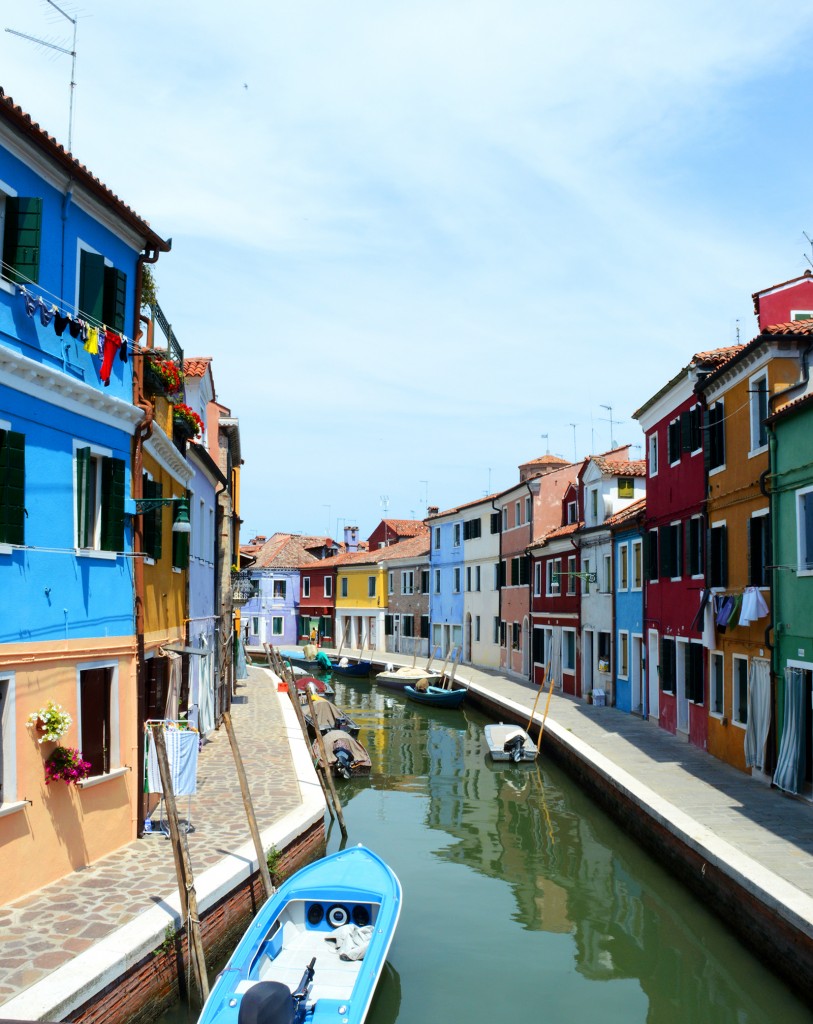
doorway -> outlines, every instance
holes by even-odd
[[[644,670],[643,639],[641,635],[632,634],[631,664],[630,668],[631,674],[630,678],[631,684],[631,705],[630,709],[633,714],[641,715],[643,710],[642,705],[642,683]]]
[[[648,656],[647,679],[648,707],[647,717],[656,722],[659,717],[659,640],[657,630],[649,630],[648,637]]]

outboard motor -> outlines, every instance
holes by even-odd
[[[518,731],[509,735],[504,743],[503,750],[513,762],[517,763],[522,760],[522,753],[525,741],[525,734],[520,731]]]
[[[253,985],[243,994],[238,1011],[238,1024],[294,1024],[297,1007],[292,994],[287,985],[274,981],[264,981]]]
[[[346,779],[350,779],[353,762],[353,757],[349,750],[344,747],[335,747],[333,752],[336,759],[337,770],[342,777]]]

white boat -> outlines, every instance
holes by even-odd
[[[442,672],[439,672],[412,666],[402,666],[397,668],[389,667],[383,671],[376,674],[375,683],[393,689],[403,689],[408,685],[413,686],[421,680],[426,680],[427,685],[435,685],[442,679]]]
[[[511,761],[516,763],[526,761],[534,761],[537,756],[536,744],[532,741],[525,730],[513,724],[500,723],[485,725],[484,730],[486,742],[491,756],[494,761]]]

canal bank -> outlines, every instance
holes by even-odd
[[[608,708],[596,708],[568,698],[553,696],[542,755],[567,763],[567,768],[598,801],[613,812],[631,834],[741,934],[764,963],[770,963],[812,1005],[810,978],[813,893],[813,833],[808,805],[783,797],[648,724]],[[164,939],[162,922],[175,920],[174,870],[160,881],[155,875],[153,842],[168,852],[169,843],[156,836],[139,843],[55,887],[0,910],[0,986],[18,985],[10,995],[4,986],[0,1017],[21,1019],[122,1020],[140,996],[137,989],[177,981],[178,967],[172,956],[152,957]],[[307,750],[290,715],[287,700],[273,693],[263,669],[255,667],[232,712],[268,845],[286,846],[282,829],[300,821],[299,836],[319,836],[323,827],[323,804]],[[220,770],[209,769],[192,812],[197,829],[190,837],[199,893],[222,870],[220,889],[213,885],[206,907],[226,908],[229,897],[243,899],[242,912],[251,912],[251,890],[247,889],[254,851],[238,837],[247,836],[225,738]],[[475,702],[497,719],[526,722],[538,690],[527,683],[495,673],[462,668],[459,675],[469,686]],[[238,835],[215,836],[215,820],[224,820]],[[213,800],[207,828],[202,805],[207,788]],[[277,816],[273,825],[262,819],[268,798]],[[111,926],[113,912],[128,918]],[[26,957],[39,974],[27,974]],[[407,661],[388,654],[386,661]]]

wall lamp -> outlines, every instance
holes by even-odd
[[[172,528],[172,533],[185,534],[191,534],[191,528],[189,510],[189,500],[185,497],[180,498],[144,498],[135,500],[135,514],[143,514],[152,512],[160,508],[177,504],[177,508]]]

